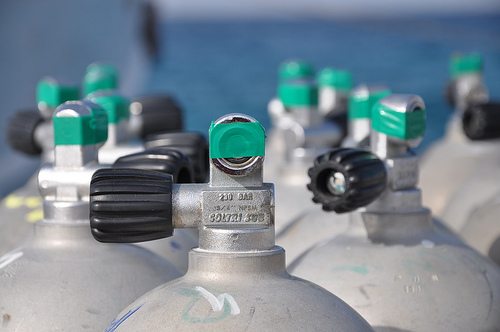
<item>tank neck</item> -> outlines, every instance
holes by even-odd
[[[34,231],[34,241],[36,246],[61,247],[70,246],[81,241],[87,241],[91,242],[91,245],[98,245],[92,237],[91,234],[88,221],[86,222],[62,223],[55,223],[48,220],[44,220],[35,224]]]
[[[287,275],[285,261],[285,252],[283,248],[276,246],[268,250],[264,250],[233,253],[235,252],[227,253],[209,251],[197,248],[192,250],[189,254],[189,265],[187,275],[194,275],[198,274],[203,276],[203,278],[226,278],[230,275],[233,276],[254,274],[260,277],[264,275]]]

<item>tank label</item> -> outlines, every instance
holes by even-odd
[[[216,226],[239,225],[248,225],[252,224],[259,225],[270,225],[272,220],[272,192],[268,190],[229,191],[227,190],[222,191],[214,190],[203,192],[202,218],[205,225]]]

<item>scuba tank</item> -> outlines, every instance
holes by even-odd
[[[278,95],[290,118],[282,120],[280,129],[285,148],[284,159],[280,161],[274,160],[278,164],[276,173],[273,177],[277,191],[276,200],[276,231],[278,244],[282,246],[281,238],[287,237],[287,226],[295,220],[304,216],[313,208],[313,204],[303,205],[308,193],[304,190],[308,180],[306,173],[310,164],[315,157],[337,144],[340,138],[338,127],[331,123],[323,120],[317,109],[318,93],[317,87],[309,82],[296,81],[280,83]],[[304,249],[308,249],[300,245],[289,246],[291,258]]]
[[[342,146],[347,147],[358,147],[369,148],[369,138],[371,130],[371,111],[376,103],[381,99],[391,94],[391,92],[386,86],[374,86],[360,85],[353,90],[348,100],[348,135],[343,141]]]
[[[349,71],[332,68],[323,68],[318,75],[317,80],[319,88],[319,102],[318,109],[325,119],[333,122],[339,126],[342,133],[342,139],[346,136],[348,131],[347,125],[348,100],[353,84],[353,80]]]
[[[100,104],[108,112],[109,124],[109,141],[98,157],[110,163],[120,156],[143,150],[143,146],[133,142],[125,145],[122,141],[146,136],[157,132],[158,124],[163,124],[167,130],[182,130],[182,118],[180,108],[173,103],[171,97],[163,96],[138,98],[128,108],[128,101],[111,90],[118,88],[118,73],[114,67],[101,64],[93,64],[88,67],[82,86],[82,92],[91,93],[90,98],[96,103]],[[34,156],[41,155],[43,161],[53,161],[53,144],[52,113],[56,107],[66,101],[79,99],[79,87],[64,85],[51,78],[40,80],[37,86],[37,110],[19,111],[10,119],[7,135],[8,141],[12,148],[25,154]],[[0,233],[0,255],[16,247],[31,233],[32,225],[43,218],[41,202],[38,192],[38,183],[35,175],[25,185],[7,196],[0,204],[0,216],[6,216],[0,220],[0,225],[4,231]],[[189,245],[196,244],[194,238]],[[163,116],[157,116],[161,113],[167,114]]]
[[[448,125],[444,138],[433,145],[421,159],[420,184],[423,190],[423,201],[425,205],[430,207],[436,217],[441,218],[450,198],[470,176],[474,172],[488,164],[500,162],[500,155],[498,147],[499,141],[474,138],[476,133],[467,133],[472,128],[466,116],[471,113],[465,110],[479,103],[488,102],[488,92],[483,82],[483,62],[481,56],[476,54],[458,56],[451,57],[450,72],[452,79],[447,88],[447,99],[455,111]]]
[[[418,180],[418,161],[411,149],[419,144],[425,128],[425,106],[420,96],[392,95],[381,100],[373,109],[372,120],[371,152],[353,149],[337,149],[319,157],[310,172],[311,180],[310,187],[314,194],[314,200],[323,205],[324,210],[340,213],[359,210],[350,214],[351,224],[347,232],[311,249],[291,264],[290,269],[299,276],[308,279],[333,292],[357,310],[378,331],[497,331],[500,327],[500,270],[449,233],[443,231],[434,225],[430,210],[421,205],[421,191],[416,187]]]
[[[287,248],[287,263],[293,262],[298,256],[316,244],[328,240],[337,235],[346,231],[349,223],[347,215],[339,215],[332,224],[330,214],[315,209],[312,207],[306,212],[301,214],[291,220],[286,225],[277,235],[277,243],[281,246]],[[390,91],[384,87],[362,85],[355,89],[349,99],[349,135],[342,144],[367,147],[369,143],[371,108],[382,98],[390,94]],[[302,182],[300,186],[296,186],[292,189],[287,187],[278,192],[277,198],[282,191],[286,193],[285,199],[291,197],[296,199],[292,202],[279,202],[283,204],[282,210],[284,215],[287,211],[294,211],[294,207],[303,207],[306,195],[304,191],[306,185],[308,181],[306,168],[313,162],[313,158],[309,160],[304,160],[304,165],[300,171],[302,172]],[[279,213],[280,211],[277,207],[277,221],[281,221]],[[318,150],[317,155],[323,153]],[[293,196],[290,195],[291,192],[296,194]]]
[[[53,162],[53,137],[51,119],[53,112],[57,106],[69,100],[78,99],[79,94],[78,87],[62,84],[52,78],[43,78],[37,85],[36,93],[37,109],[17,111],[11,119],[7,128],[7,140],[10,146],[15,150],[30,156],[40,155],[43,162]],[[2,231],[0,235],[0,255],[5,253],[19,246],[22,242],[32,231],[32,224],[39,221],[43,218],[42,205],[42,200],[39,194],[37,176],[32,176],[24,186],[16,190],[3,199],[0,205],[0,223]]]
[[[266,146],[267,156],[265,160],[266,177],[273,178],[277,171],[279,163],[283,161],[286,147],[281,128],[284,123],[286,124],[291,116],[287,112],[279,96],[274,96],[268,104],[268,114],[271,122],[272,128],[268,134]],[[278,85],[284,82],[303,81],[313,82],[314,78],[314,68],[310,63],[300,60],[288,60],[281,64],[278,71]]]
[[[500,250],[498,240],[500,236],[500,225],[495,214],[498,197],[500,177],[500,159],[494,163],[492,159],[489,163],[483,164],[479,163],[477,167],[463,180],[455,193],[450,198],[442,216],[443,221],[462,236],[468,244],[483,254],[488,256],[500,265]],[[464,112],[463,123],[466,134],[472,139],[500,139],[500,102],[488,102],[469,106]]]
[[[355,312],[332,294],[306,281],[291,276],[285,271],[285,251],[274,244],[274,213],[273,184],[263,182],[263,166],[265,134],[261,125],[252,118],[241,114],[229,114],[211,124],[209,135],[210,153],[210,180],[208,184],[172,184],[170,176],[156,172],[121,169],[100,170],[94,175],[91,185],[91,205],[92,233],[97,240],[107,242],[123,242],[154,239],[171,235],[173,229],[187,227],[200,229],[200,246],[190,252],[188,271],[185,276],[159,287],[143,296],[124,309],[106,331],[191,331],[195,330],[226,331],[297,331],[304,330],[371,331],[369,325]]]
[[[144,138],[149,135],[169,131],[179,131],[183,129],[182,109],[178,103],[172,96],[160,94],[154,95],[143,96],[136,98],[130,103],[127,130],[126,130],[132,137],[128,138]],[[99,63],[93,63],[87,67],[86,73],[83,79],[82,86],[83,95],[87,96],[96,92],[106,90],[115,90],[119,88],[119,74],[115,67],[107,64]]]
[[[34,236],[21,247],[0,257],[0,314],[3,331],[53,331],[102,330],[113,316],[125,305],[138,296],[164,282],[181,275],[172,265],[146,250],[132,245],[109,245],[95,243],[89,231],[89,185],[92,174],[97,170],[97,150],[107,139],[107,126],[106,113],[98,106],[85,101],[64,102],[54,113],[55,164],[44,166],[39,173],[39,186],[43,201],[43,220],[34,226]]]

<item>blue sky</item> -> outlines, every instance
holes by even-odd
[[[273,18],[330,17],[341,18],[364,17],[385,17],[423,15],[431,14],[436,15],[454,15],[471,14],[500,13],[500,0],[240,0],[156,0],[162,7],[163,13],[167,13],[169,18],[182,18],[186,19],[207,18]]]

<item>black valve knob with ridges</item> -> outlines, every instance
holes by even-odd
[[[309,190],[313,192],[313,202],[321,204],[325,211],[334,211],[338,213],[342,213],[349,212],[369,204],[379,197],[386,187],[387,177],[387,172],[384,163],[373,154],[367,151],[359,149],[353,149],[342,148],[335,149],[316,158],[314,165],[308,172],[311,182],[307,186]]]
[[[465,110],[462,116],[462,123],[464,132],[467,137],[472,140],[484,140],[500,138],[500,103],[496,102],[485,102],[487,103],[482,103],[471,105]]]
[[[209,164],[208,145],[206,138],[202,134],[195,132],[176,132],[174,133],[162,133],[148,136],[145,142],[145,146],[148,148],[165,147],[175,149],[181,152],[190,159],[193,166],[195,183],[205,182],[208,175]]]
[[[179,131],[183,130],[183,118],[182,109],[178,102],[173,97],[166,95],[151,95],[149,96],[140,97],[133,101],[131,108],[132,115],[141,117],[141,121],[142,123],[139,135],[144,138],[150,135],[162,132]]]
[[[35,133],[37,127],[44,121],[39,111],[37,110],[23,110],[15,113],[10,119],[7,128],[7,139],[11,148],[17,151],[34,156],[40,155],[42,151],[42,147],[36,142]]]
[[[153,240],[172,236],[173,232],[172,215],[172,186],[173,180],[171,175],[155,171],[135,169],[100,169],[93,175],[90,186],[90,219],[91,231],[95,239],[101,242],[116,243],[133,243]]]
[[[112,168],[120,168],[137,169],[158,171],[172,175],[174,183],[193,183],[193,168],[189,159],[181,152],[176,149],[162,147],[152,148],[141,152],[128,155],[121,157],[115,161]]]

